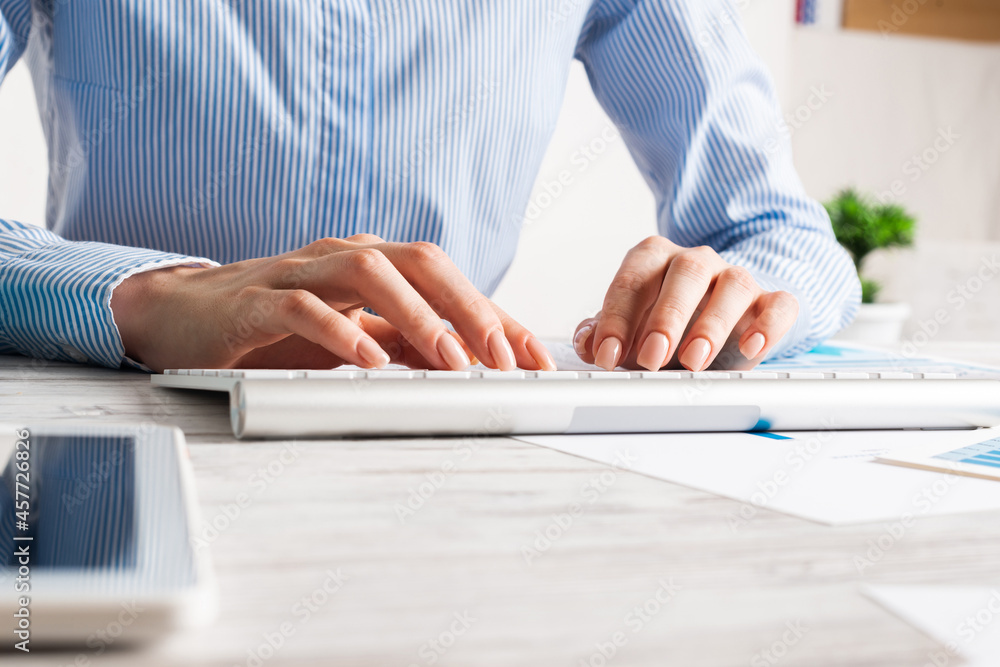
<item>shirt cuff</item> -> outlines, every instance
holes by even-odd
[[[0,267],[0,338],[23,355],[61,361],[96,364],[116,368],[126,362],[123,344],[110,307],[113,290],[127,278],[141,272],[178,265],[219,265],[209,259],[101,243],[62,241],[36,247],[6,259]]]
[[[784,279],[775,276],[764,274],[750,267],[750,269],[758,285],[767,292],[780,291],[788,292],[797,298],[799,309],[798,315],[793,325],[782,339],[767,353],[762,361],[781,358],[806,351],[811,331],[811,315],[809,302],[801,290]]]

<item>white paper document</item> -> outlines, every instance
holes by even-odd
[[[925,664],[944,666],[961,664],[965,667],[996,667],[1000,662],[1000,587],[901,585],[870,585],[863,589],[864,594],[920,631],[939,642],[943,647],[929,652]]]
[[[881,521],[911,523],[923,516],[1000,509],[1000,483],[935,471],[920,470],[876,463],[875,456],[938,443],[945,449],[956,449],[1000,435],[1000,428],[969,431],[835,431],[774,434],[760,433],[621,434],[557,436],[517,436],[520,440],[606,464],[630,456],[632,471],[742,501],[730,519],[734,528],[752,519],[762,507],[832,525]]]

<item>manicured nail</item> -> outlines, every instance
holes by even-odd
[[[495,330],[489,336],[487,342],[489,350],[496,366],[501,370],[508,371],[516,368],[516,359],[512,349],[503,331],[499,330]]]
[[[665,335],[659,332],[652,332],[646,339],[637,358],[637,364],[652,371],[657,371],[665,365],[667,355],[669,348],[669,341]]]
[[[593,331],[594,331],[595,323],[590,323],[580,328],[576,334],[573,343],[575,352],[581,356],[586,355],[588,351],[587,344]]]
[[[761,333],[757,332],[750,336],[741,348],[741,352],[749,361],[759,356],[765,345],[766,341],[764,336]]]
[[[617,338],[609,337],[602,342],[597,353],[595,361],[596,365],[610,371],[616,368],[618,364],[622,350],[622,344]]]
[[[712,348],[710,343],[706,339],[698,337],[689,343],[680,359],[681,364],[692,371],[701,371],[706,364]]]
[[[541,369],[549,371],[558,369],[551,355],[545,346],[535,337],[531,337],[525,343],[526,349]]]
[[[440,336],[437,345],[437,351],[448,366],[453,370],[462,370],[468,367],[471,363],[469,358],[460,345],[447,331]]]
[[[366,363],[368,367],[377,368],[383,368],[391,362],[389,355],[373,340],[369,338],[361,338],[357,345],[357,352]]]

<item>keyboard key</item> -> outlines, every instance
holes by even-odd
[[[874,373],[873,376],[879,379],[901,379],[908,380],[914,377],[912,373],[904,372],[881,372],[879,373]]]
[[[507,371],[491,370],[481,371],[475,375],[481,378],[488,380],[521,380],[526,379],[526,372],[517,370]]]
[[[694,379],[705,379],[710,380],[731,379],[739,377],[739,373],[720,371],[702,371],[702,372],[693,373]]]
[[[927,373],[915,373],[914,375],[922,378],[923,379],[957,379],[956,375],[952,373],[929,372]]]
[[[791,372],[787,374],[787,379],[808,379],[812,380],[817,379],[821,380],[826,378],[825,374],[821,372],[803,372]]]
[[[335,369],[331,370],[305,370],[305,377],[309,379],[358,379],[363,373],[362,371],[342,370]]]
[[[237,374],[233,377],[241,377],[245,379],[291,379],[293,373],[287,370],[273,369],[251,369],[242,371],[242,375]]]
[[[867,372],[839,372],[839,371],[832,374],[834,379],[845,379],[866,380],[870,379],[870,374]]]
[[[626,380],[630,379],[630,373],[626,372],[610,371],[595,371],[591,372],[581,373],[580,375],[592,380]]]
[[[365,379],[373,380],[380,379],[414,379],[418,377],[418,372],[410,370],[371,370],[357,373]]]
[[[743,379],[778,379],[779,375],[775,372],[755,371],[740,371],[733,374]]]
[[[473,371],[448,371],[433,370],[424,372],[427,379],[470,379],[473,375]]]
[[[574,380],[579,378],[580,374],[574,371],[560,371],[540,371],[528,372],[525,374],[527,378],[531,379],[548,380],[552,379],[561,380]]]

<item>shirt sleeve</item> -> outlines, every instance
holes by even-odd
[[[734,6],[727,0],[596,0],[588,14],[575,54],[585,65],[595,95],[620,131],[641,173],[656,195],[659,232],[681,246],[709,245],[728,262],[748,267],[764,289],[789,291],[800,300],[799,321],[770,356],[791,354],[810,349],[850,323],[860,303],[860,285],[850,257],[835,240],[826,210],[806,194],[792,162],[789,129],[784,121],[771,78],[749,44]]]
[[[113,289],[129,276],[142,271],[182,264],[215,264],[206,259],[98,243],[69,242],[44,229],[11,221],[0,219],[0,354],[19,354],[53,360],[83,362],[118,367],[125,361],[123,345],[109,305]],[[31,3],[27,0],[0,0],[0,82],[23,53],[31,30]]]
[[[16,353],[44,359],[88,363],[117,368],[126,361],[122,341],[109,304],[114,288],[131,275],[144,271],[176,265],[218,265],[208,259],[94,242],[69,242],[46,230],[28,225],[0,220],[0,353]]]

